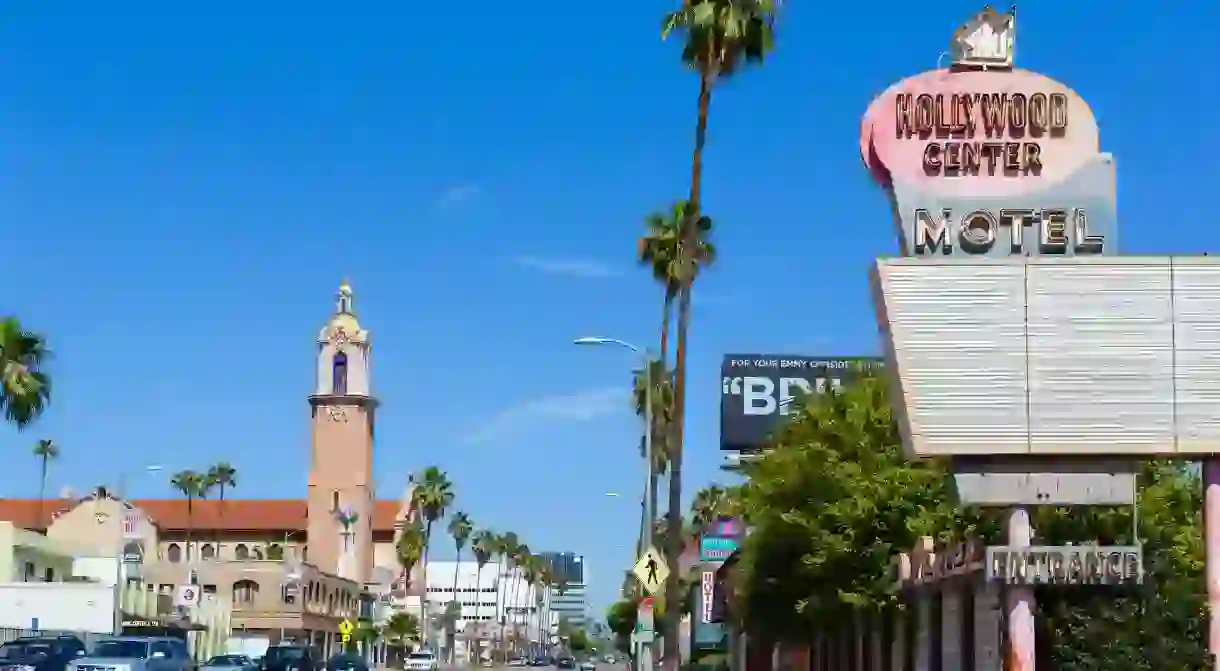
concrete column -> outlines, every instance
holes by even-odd
[[[1220,458],[1207,458],[1203,464],[1204,504],[1204,532],[1206,552],[1205,557],[1205,570],[1209,617],[1208,649],[1213,658],[1213,668],[1220,671]]]
[[[1005,609],[1007,613],[1007,625],[1010,661],[1007,671],[1034,671],[1035,647],[1034,610],[1034,597],[1032,585],[1014,584],[1007,589],[1005,595]],[[1032,531],[1028,509],[1021,506],[1010,508],[1006,522],[1007,544],[1012,548],[1028,547],[1032,541]]]
[[[928,586],[920,586],[917,590],[915,613],[916,623],[916,632],[914,644],[914,667],[913,671],[932,671],[932,632],[933,594]]]

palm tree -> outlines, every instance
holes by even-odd
[[[464,512],[459,511],[452,515],[448,526],[448,530],[454,541],[456,550],[455,564],[453,582],[451,593],[451,602],[458,605],[458,616],[461,616],[461,606],[458,600],[457,590],[459,570],[461,565],[461,554],[474,529],[470,517]],[[450,646],[450,663],[453,663],[455,652],[455,646]]]
[[[512,565],[514,578],[512,606],[519,616],[521,611],[519,592],[525,577],[524,573],[532,556],[531,550],[526,543],[517,544],[515,551],[510,560]],[[514,634],[515,647],[519,653],[521,651],[520,638],[517,634],[516,622],[510,618]]]
[[[395,553],[399,564],[403,567],[405,584],[409,587],[411,574],[414,568],[421,560],[425,551],[426,541],[424,529],[421,523],[417,520],[413,520],[402,529],[395,545]]]
[[[517,534],[513,532],[509,532],[498,538],[497,545],[497,552],[499,556],[500,569],[497,575],[502,579],[513,566],[513,559],[516,555],[520,545]],[[498,617],[501,621],[499,646],[502,651],[506,651],[506,633],[509,620],[507,616],[509,609],[509,592],[508,583],[497,587],[498,611],[503,614]]]
[[[669,460],[668,437],[671,425],[673,404],[672,386],[663,359],[649,362],[648,371],[638,371],[635,376],[633,394],[636,412],[642,419],[647,416],[645,404],[651,392],[652,408],[652,455],[646,455],[645,441],[641,439],[640,454],[644,459],[652,458],[652,466],[646,494],[649,498],[650,509],[655,519],[657,512],[658,486],[659,478],[667,473]],[[652,381],[652,389],[647,388],[649,377]],[[637,555],[644,551],[644,547],[638,547]],[[641,532],[641,543],[643,539],[643,526]]]
[[[431,534],[434,523],[443,517],[454,500],[453,486],[447,475],[437,467],[429,466],[415,480],[416,485],[412,494],[416,509],[420,511],[424,520],[424,534],[425,538],[423,555],[424,589],[422,629],[425,642],[429,640],[430,620],[427,614],[427,574]]]
[[[713,484],[697,492],[691,505],[691,523],[695,532],[702,532],[706,526],[720,518],[731,516],[738,512],[738,493],[737,488],[727,488],[717,484]]]
[[[228,461],[221,461],[209,468],[207,475],[208,480],[218,489],[218,500],[220,524],[216,534],[217,556],[221,556],[221,538],[219,529],[226,528],[224,524],[225,504],[225,495],[227,489],[235,488],[238,484],[237,471]]]
[[[531,642],[528,630],[532,620],[536,620],[535,616],[538,609],[538,592],[540,559],[534,555],[525,556],[522,566],[522,582],[527,588],[525,612],[524,617],[525,640],[527,648]]]
[[[49,523],[44,524],[45,493],[47,482],[49,462],[57,460],[59,456],[59,448],[52,440],[42,439],[37,442],[33,448],[32,452],[40,461],[40,479],[39,496],[36,521],[34,525],[36,529],[49,529]]]
[[[25,330],[16,317],[9,316],[0,320],[0,410],[5,421],[23,429],[40,416],[50,403],[51,381],[43,366],[51,356],[43,337],[38,334]]]
[[[551,589],[555,581],[551,566],[538,557],[537,583],[541,597],[538,601],[538,627],[540,648],[539,652],[543,654],[548,650],[550,642],[550,633],[549,622]]]
[[[662,26],[662,38],[678,33],[683,36],[682,62],[699,74],[699,89],[694,147],[692,156],[690,192],[679,237],[679,265],[693,266],[697,239],[702,231],[711,231],[711,221],[702,215],[702,184],[703,158],[713,86],[721,79],[733,75],[746,63],[761,62],[771,49],[777,7],[774,0],[684,0],[682,7],[666,16]],[[684,273],[680,280],[675,377],[674,443],[671,447],[669,478],[669,515],[674,528],[678,527],[682,513],[681,485],[686,389],[686,361],[693,273]],[[671,608],[666,610],[665,650],[678,650],[678,609]],[[676,533],[667,547],[667,559],[672,566],[677,567],[681,540]],[[667,582],[666,603],[677,603],[680,598],[677,576]],[[679,661],[676,655],[667,655],[666,665],[676,671]]]
[[[171,479],[171,486],[181,493],[187,499],[188,509],[188,517],[185,547],[188,564],[194,556],[192,549],[193,521],[193,510],[194,502],[205,497],[208,487],[206,476],[192,470],[184,470],[174,474]]]
[[[475,620],[481,623],[481,603],[482,595],[481,590],[483,570],[496,552],[497,538],[493,532],[483,529],[474,533],[471,544],[472,552],[475,557],[477,566]],[[476,662],[481,660],[481,651],[476,651],[480,654],[475,656]]]

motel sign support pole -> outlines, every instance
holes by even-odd
[[[1028,584],[1009,585],[1005,593],[1005,604],[1010,665],[1005,671],[1034,671],[1035,630],[1034,625],[1034,597],[1033,586]],[[1029,510],[1023,506],[1016,506],[1009,509],[1006,522],[1007,544],[1011,547],[1029,547],[1032,543],[1032,533]]]
[[[1203,461],[1204,508],[1205,566],[1206,584],[1209,615],[1208,650],[1213,660],[1213,668],[1220,671],[1220,458],[1210,457]]]

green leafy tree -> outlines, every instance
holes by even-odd
[[[40,465],[39,497],[35,527],[39,529],[49,529],[49,523],[45,521],[45,509],[46,489],[49,467],[49,463],[58,459],[60,453],[58,445],[50,439],[42,439],[37,442],[33,448],[32,452],[35,457],[39,459]]]
[[[592,647],[590,639],[583,629],[576,629],[568,634],[568,646],[571,652],[576,653],[582,653],[587,651]]]
[[[37,419],[49,405],[51,397],[51,380],[45,369],[45,365],[51,356],[43,336],[25,329],[15,316],[0,318],[0,413],[5,421],[21,430]]]
[[[399,611],[391,615],[382,629],[382,635],[387,643],[395,647],[410,649],[420,642],[420,632],[419,619],[411,614]]]
[[[884,380],[862,371],[860,380],[838,392],[828,392],[807,403],[775,439],[772,452],[748,469],[740,500],[752,532],[744,541],[738,613],[754,627],[786,640],[803,640],[856,616],[879,612],[895,604],[889,564],[896,553],[908,551],[922,535],[949,540],[982,532],[982,520],[972,511],[960,512],[952,497],[947,472],[935,461],[911,461],[904,456]]]
[[[1104,668],[1108,671],[1199,670],[1213,668],[1206,661],[1207,614],[1203,576],[1204,545],[1199,516],[1202,487],[1197,475],[1177,462],[1150,461],[1139,472],[1139,538],[1145,553],[1145,584],[1140,588],[1116,591],[1084,587],[1076,589],[1057,587],[1038,590],[1039,622],[1039,664],[1062,671],[1081,671]],[[1100,544],[1134,544],[1132,508],[1040,508],[1033,519],[1037,543],[1056,545],[1094,540]]]
[[[635,629],[637,622],[637,609],[639,601],[637,598],[628,598],[617,601],[608,608],[606,616],[607,626],[614,636],[614,642],[617,649],[626,654],[632,654],[631,642],[631,636]]]

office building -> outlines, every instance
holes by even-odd
[[[559,619],[565,619],[578,628],[584,628],[588,622],[586,596],[586,574],[583,556],[570,552],[543,552],[538,555],[549,565],[555,577],[556,586],[551,597],[551,612]]]

